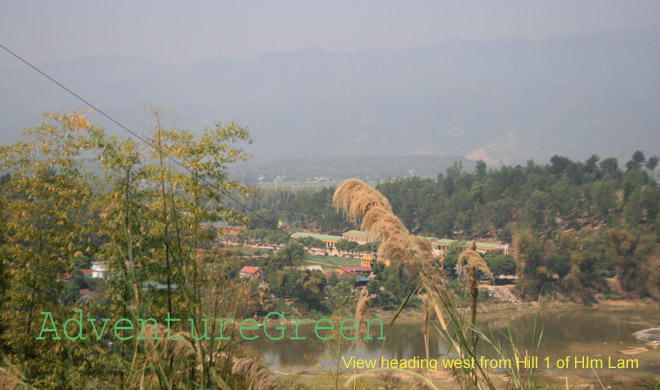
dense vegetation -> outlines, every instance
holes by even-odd
[[[583,162],[555,155],[548,164],[542,165],[529,161],[526,165],[506,166],[490,170],[484,162],[478,162],[474,173],[466,172],[458,162],[435,179],[407,178],[384,182],[375,187],[390,201],[394,212],[413,234],[470,240],[483,238],[498,239],[512,244],[517,256],[517,274],[522,278],[518,286],[524,294],[533,297],[540,293],[558,290],[570,293],[578,301],[591,302],[595,293],[609,291],[605,277],[618,275],[623,291],[637,297],[649,295],[660,299],[658,269],[648,264],[649,259],[658,255],[660,238],[660,187],[655,178],[658,156],[647,158],[638,150],[622,168],[616,158],[599,159],[595,154]],[[264,190],[261,195],[253,200],[252,206],[271,218],[285,221],[293,229],[302,228],[337,235],[355,225],[334,210],[330,200],[334,187],[315,191]]]
[[[239,265],[221,252],[206,250],[215,239],[215,231],[203,228],[200,222],[224,220],[242,224],[247,220],[223,203],[220,191],[246,194],[250,189],[226,177],[226,166],[247,158],[239,144],[252,141],[247,131],[236,124],[217,124],[197,137],[187,130],[162,128],[159,111],[154,110],[155,125],[146,146],[131,139],[112,137],[79,114],[52,113],[46,115],[46,122],[36,128],[26,129],[20,142],[0,148],[0,168],[4,175],[0,183],[1,294],[0,323],[0,387],[19,385],[58,389],[79,388],[237,388],[249,386],[243,375],[232,375],[233,358],[245,357],[245,352],[228,341],[213,341],[219,330],[209,325],[210,339],[191,337],[206,333],[202,318],[242,318],[253,315],[259,300],[254,284],[235,278]],[[117,343],[110,330],[97,340],[86,318],[111,318],[110,329],[118,319],[155,319],[160,336],[167,316],[192,320],[172,323],[172,333],[183,336],[177,340],[135,339],[141,329],[137,326],[120,334],[133,339]],[[44,327],[52,329],[42,313],[50,313],[61,338],[63,321],[76,316],[76,309],[82,310],[85,339],[57,341],[49,331],[43,341],[36,338]],[[107,264],[108,281],[83,279],[79,271],[93,260]],[[93,290],[95,299],[79,299],[84,290]],[[171,162],[167,156],[175,156],[187,169]]]
[[[334,188],[293,192],[283,189],[267,190],[255,198],[252,189],[227,177],[227,166],[249,158],[238,145],[252,140],[245,129],[235,124],[217,124],[199,137],[189,131],[162,127],[158,110],[147,147],[130,139],[112,137],[79,114],[48,114],[46,123],[27,131],[17,144],[0,147],[0,256],[0,351],[2,355],[0,383],[21,383],[43,388],[123,387],[172,388],[246,388],[250,382],[234,364],[235,360],[252,356],[250,351],[229,341],[214,341],[221,330],[213,326],[201,328],[205,318],[251,318],[273,310],[324,315],[347,315],[355,309],[357,279],[326,277],[325,273],[300,268],[306,254],[303,245],[291,243],[288,234],[272,228],[278,222],[291,231],[305,229],[336,235],[356,226],[332,205]],[[653,175],[659,159],[636,152],[622,171],[612,157],[601,161],[595,156],[582,163],[555,155],[550,163],[490,169],[480,161],[474,173],[465,172],[458,163],[434,179],[407,178],[382,183],[378,186],[412,234],[466,239],[491,237],[511,242],[516,257],[488,253],[482,260],[495,274],[517,274],[521,295],[535,299],[550,291],[560,291],[580,302],[591,303],[597,293],[617,292],[630,297],[651,296],[660,300],[660,269],[647,261],[659,254],[660,190]],[[169,317],[191,319],[171,326],[180,339],[157,342],[149,338],[118,343],[108,334],[97,340],[58,341],[51,338],[37,340],[47,311],[59,327],[78,310],[90,318],[152,318],[160,325]],[[372,268],[376,278],[365,285],[374,306],[389,310],[420,302],[413,294],[422,282],[428,290],[445,283],[401,266],[378,263]],[[243,243],[260,242],[283,247],[267,256],[246,256],[239,250],[231,252],[219,247],[215,230],[202,223],[222,220],[235,225],[250,225],[238,237]],[[95,260],[108,265],[109,280],[89,280],[82,273]],[[262,266],[267,289],[258,280],[237,277],[242,265]],[[249,221],[233,207],[228,195],[259,211],[262,217]],[[378,243],[362,245],[342,239],[337,245],[342,251],[378,251]],[[439,269],[440,264],[425,251],[400,250],[415,259]],[[452,275],[456,263],[461,268],[459,251],[445,255],[443,276]],[[300,240],[307,248],[325,248],[324,242],[311,238]],[[471,301],[476,302],[476,270],[472,271]],[[91,324],[83,320],[86,335],[92,334]],[[400,222],[396,234],[409,237]],[[186,168],[169,160],[167,156],[175,156]],[[81,293],[93,292],[95,297],[82,299]],[[192,337],[209,332],[210,339]]]

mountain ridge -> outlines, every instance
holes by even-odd
[[[537,41],[513,37],[487,41],[456,39],[410,49],[373,49],[336,53],[314,47],[290,52],[269,52],[247,59],[213,57],[183,65],[159,65],[138,56],[92,56],[63,63],[39,64],[44,71],[125,123],[145,122],[144,102],[166,102],[190,119],[182,124],[197,131],[216,120],[236,121],[249,126],[257,142],[249,151],[265,159],[288,157],[347,157],[359,155],[410,155],[414,154],[478,156],[494,164],[521,162],[531,158],[542,161],[557,153],[582,160],[593,153],[623,158],[640,148],[652,155],[660,150],[660,74],[660,24],[637,30],[623,30],[567,35]],[[21,127],[38,125],[40,112],[77,109],[83,105],[26,67],[0,69],[0,113],[5,119],[0,127],[4,143],[16,138]],[[96,114],[89,117],[117,132]]]

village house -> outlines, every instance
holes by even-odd
[[[261,281],[262,275],[262,271],[260,267],[246,266],[244,266],[239,272],[239,277],[253,279],[257,279],[255,280]]]
[[[95,278],[99,278],[106,279],[107,277],[107,267],[105,263],[103,262],[92,262],[91,271],[91,277]]]
[[[380,241],[380,234],[378,233],[367,232],[358,230],[351,230],[344,233],[342,237],[347,240],[357,242],[362,245],[373,242]]]
[[[360,258],[361,262],[361,265],[367,267],[371,267],[373,264],[374,260],[374,256],[367,254],[366,254]]]
[[[430,241],[431,248],[439,255],[445,255],[450,248],[468,249],[471,245],[471,241],[466,241],[446,239],[439,239]],[[508,244],[499,244],[493,243],[475,242],[477,252],[483,254],[487,252],[493,252],[503,254],[509,254],[509,248]]]

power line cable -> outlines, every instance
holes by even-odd
[[[140,135],[118,121],[95,105],[49,75],[19,55],[0,43],[0,47],[13,56],[43,76],[47,79],[78,99],[103,116],[147,145],[163,154],[167,159],[186,171],[191,174],[193,174],[192,170],[164,151]],[[213,189],[219,192],[240,206],[279,231],[287,235],[291,239],[295,239],[292,235],[279,227],[276,223],[272,222],[233,197],[228,193],[222,189],[214,185],[202,177],[201,179],[204,183]],[[335,262],[323,255],[320,255],[336,267],[340,268]]]

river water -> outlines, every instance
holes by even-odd
[[[550,375],[566,373],[590,376],[594,373],[589,367],[575,366],[575,359],[586,357],[592,360],[601,359],[603,363],[603,370],[595,363],[599,375],[660,375],[660,349],[636,340],[632,335],[635,331],[660,326],[660,308],[648,307],[629,307],[595,308],[573,307],[532,311],[512,310],[495,314],[483,315],[479,325],[486,335],[506,343],[503,333],[507,333],[510,328],[519,350],[532,352],[535,319],[537,336],[543,330],[538,356],[540,371],[545,371]],[[357,346],[345,341],[339,346],[337,339],[325,341],[317,339],[311,328],[301,329],[301,336],[307,336],[306,340],[283,340],[275,341],[261,338],[249,344],[260,351],[271,370],[287,372],[303,370],[334,370],[339,360],[340,370],[344,368],[342,356],[347,360],[353,356],[364,359],[378,359],[383,341],[363,341]],[[387,336],[384,348],[384,357],[390,359],[426,358],[423,322],[407,322],[394,325]],[[430,330],[429,357],[437,359],[446,359],[447,345],[434,330]],[[616,363],[620,359],[637,359],[640,368],[614,369],[607,368],[610,362]],[[480,351],[485,356],[496,358],[497,354],[482,341]],[[557,361],[568,357],[572,357],[563,369],[557,368]],[[551,368],[546,369],[546,356]],[[340,359],[337,353],[340,346],[341,350]],[[648,349],[642,353],[640,347]]]

